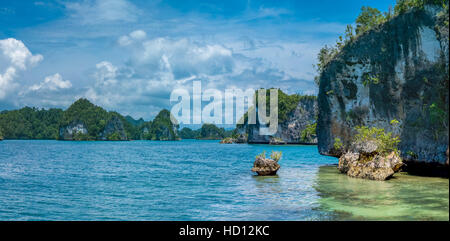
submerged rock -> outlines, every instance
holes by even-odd
[[[253,168],[252,167],[251,171],[256,173],[261,176],[265,176],[276,175],[277,171],[281,168],[277,161],[263,157],[259,156],[255,160]]]

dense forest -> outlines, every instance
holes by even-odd
[[[136,120],[129,116],[125,117],[118,113],[113,111],[107,111],[100,107],[93,104],[86,99],[79,99],[70,106],[67,110],[57,109],[42,109],[26,107],[18,110],[6,111],[0,112],[0,136],[6,139],[63,139],[62,132],[76,123],[80,123],[88,131],[85,133],[75,133],[69,138],[75,140],[98,140],[102,139],[111,140],[120,140],[118,131],[128,140],[148,139],[149,140],[172,140],[179,139],[177,132],[178,126],[171,123],[170,118],[170,112],[167,110],[162,110],[153,121],[146,122],[142,119]],[[118,123],[120,128],[115,127]],[[111,129],[108,133],[106,129]]]

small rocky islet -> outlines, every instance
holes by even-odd
[[[278,163],[278,162],[281,158],[282,154],[281,152],[272,152],[270,158],[266,158],[265,154],[265,150],[262,154],[256,156],[253,167],[250,171],[255,172],[260,176],[274,176],[280,168],[281,167]]]

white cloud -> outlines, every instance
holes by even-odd
[[[96,85],[98,86],[113,85],[118,82],[117,81],[116,79],[118,68],[116,67],[111,63],[107,61],[103,61],[95,65],[97,70],[95,74],[96,80]]]
[[[38,54],[34,56],[23,43],[22,41],[11,38],[6,39],[0,40],[0,99],[3,99],[10,92],[18,86],[18,83],[13,82],[17,76],[19,70],[23,71],[27,69],[27,67],[36,65],[39,62],[43,60],[43,56]]]
[[[131,63],[138,68],[141,72],[150,74],[155,71],[172,73],[175,79],[179,79],[201,74],[212,75],[222,74],[231,72],[234,64],[233,60],[232,51],[219,44],[208,44],[200,43],[184,38],[175,40],[167,38],[157,38],[145,41],[134,46],[134,53],[131,59]]]
[[[60,89],[67,89],[72,87],[72,83],[68,80],[63,80],[61,75],[58,73],[55,74],[50,76],[45,77],[44,81],[39,84],[30,86],[30,90],[34,91],[43,90],[49,90],[54,91]]]
[[[121,36],[118,40],[119,45],[123,46],[127,46],[135,42],[135,41],[139,41],[143,40],[147,37],[146,32],[145,32],[141,30],[137,30],[132,32],[128,35]]]
[[[85,0],[81,2],[65,2],[66,9],[71,13],[71,17],[76,20],[80,20],[82,24],[99,24],[109,22],[123,21],[124,22],[136,22],[139,14],[139,10],[131,3],[125,0]]]
[[[146,38],[146,32],[145,32],[141,30],[138,30],[134,31],[130,33],[130,37],[137,40],[141,40]]]

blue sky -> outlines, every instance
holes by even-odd
[[[176,87],[190,87],[193,80],[201,80],[204,88],[261,88],[278,87],[289,93],[315,94],[317,90],[313,83],[315,56],[324,44],[333,44],[339,35],[343,33],[346,25],[353,23],[362,6],[372,6],[384,11],[395,4],[395,0],[291,1],[196,1],[192,0],[176,1],[113,0],[49,1],[2,1],[0,5],[0,110],[32,106],[47,108],[54,107],[66,108],[77,98],[84,97],[107,109],[148,119],[154,117],[160,109],[170,107],[169,99],[170,93]]]

